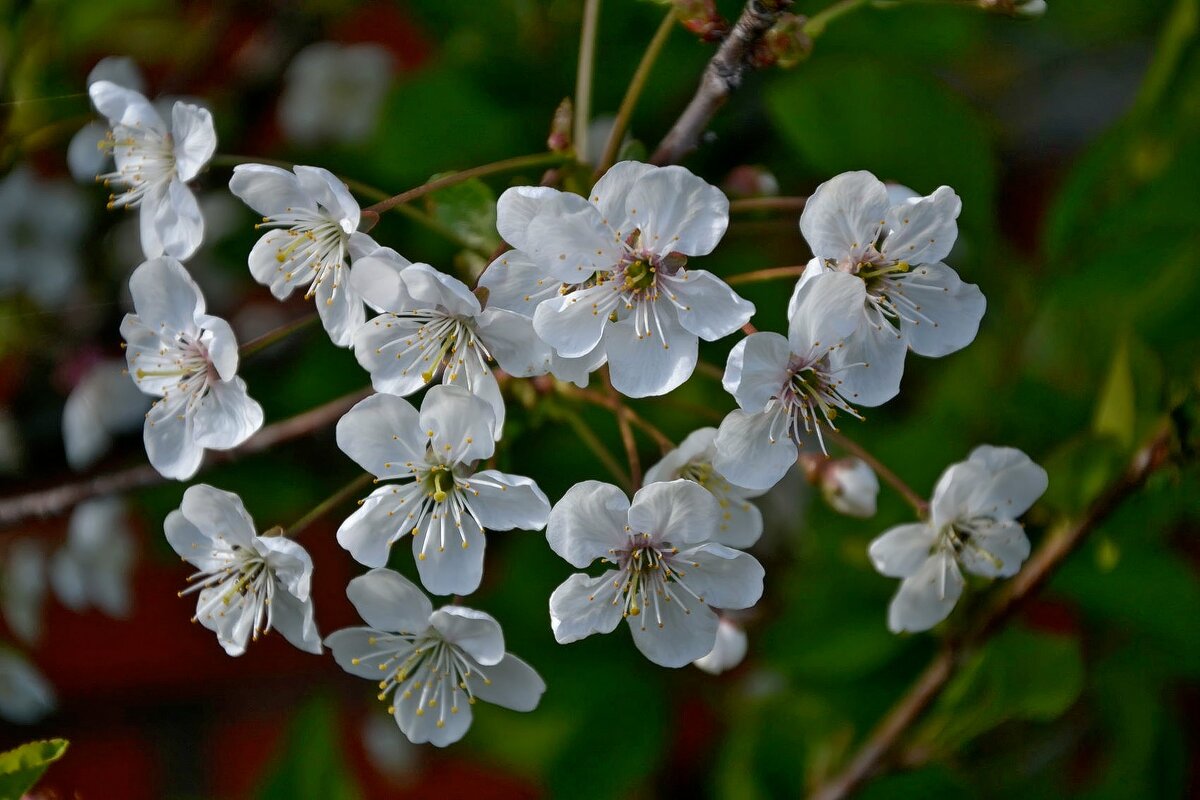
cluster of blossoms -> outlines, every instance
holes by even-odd
[[[584,196],[546,187],[512,186],[497,201],[497,229],[509,246],[480,276],[477,289],[377,242],[360,229],[366,215],[342,180],[320,167],[236,166],[229,190],[260,216],[263,233],[246,259],[250,275],[281,301],[302,289],[334,344],[351,350],[376,390],[336,423],[337,446],[379,484],[339,526],[336,541],[370,572],[351,580],[346,592],[367,625],[320,636],[314,619],[312,558],[281,526],[259,532],[239,497],[208,485],[192,485],[164,524],[168,543],[195,569],[183,594],[196,594],[195,617],[233,657],[273,629],[302,651],[320,654],[327,646],[343,670],[379,682],[379,695],[409,740],[444,746],[465,735],[477,699],[520,711],[533,710],[547,687],[532,667],[507,651],[498,621],[457,603],[435,610],[422,589],[387,567],[393,544],[410,535],[418,580],[432,595],[469,595],[482,584],[489,531],[544,530],[548,546],[577,570],[604,564],[602,572],[571,574],[549,597],[549,625],[563,645],[628,623],[635,647],[656,665],[722,672],[739,664],[749,645],[738,620],[763,594],[764,568],[746,549],[758,542],[764,522],[752,499],[773,488],[799,459],[836,509],[859,518],[874,515],[878,481],[866,462],[820,456],[840,415],[853,417],[898,395],[907,352],[939,358],[972,342],[985,309],[983,294],[944,263],[955,242],[961,201],[948,186],[923,197],[859,171],[840,175],[816,188],[798,224],[813,256],[790,297],[787,332],[753,332],[732,347],[721,382],[737,406],[717,427],[696,430],[652,467],[631,498],[617,486],[590,480],[577,483],[553,505],[533,479],[489,468],[505,429],[504,380],[550,375],[582,387],[603,367],[615,391],[633,398],[662,395],[684,384],[698,365],[699,340],[715,341],[747,326],[756,309],[719,277],[690,263],[715,250],[729,225],[729,202],[720,190],[683,168],[626,161],[612,166]],[[188,480],[200,469],[206,450],[236,448],[263,426],[264,414],[237,373],[240,348],[229,323],[206,312],[205,298],[183,263],[201,244],[204,223],[189,186],[216,150],[211,114],[195,105],[176,101],[168,123],[141,94],[98,76],[88,91],[111,128],[102,140],[114,163],[100,178],[118,190],[109,205],[139,209],[144,261],[129,278],[134,310],[122,323],[129,377],[140,391],[155,398],[143,421],[149,462],[168,479]],[[904,579],[887,616],[892,631],[929,629],[948,615],[963,588],[962,569],[990,577],[1011,576],[1030,551],[1017,517],[1046,489],[1045,472],[1016,450],[983,446],[942,475],[927,520],[890,529],[870,545],[870,558],[882,574]],[[104,443],[76,436],[73,463],[93,459]],[[85,429],[100,416],[80,399],[74,427]],[[5,591],[34,595],[42,589],[9,579]]]

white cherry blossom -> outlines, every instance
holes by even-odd
[[[261,427],[264,418],[261,406],[247,395],[244,381],[235,374],[238,364],[238,344],[227,321],[205,313],[203,294],[182,265],[173,258],[163,257],[145,262],[134,271],[129,283],[136,313],[126,315],[121,325],[129,373],[143,393],[159,397],[145,417],[144,440],[150,463],[165,477],[185,481],[198,471],[205,449],[230,449],[242,443]]]
[[[712,675],[719,675],[738,666],[744,659],[748,649],[748,638],[743,628],[728,617],[722,616],[719,622],[714,647],[708,654],[693,662],[694,666]]]
[[[716,639],[719,619],[710,606],[732,609],[749,608],[762,594],[763,568],[753,556],[717,543],[721,511],[713,495],[688,479],[650,484],[636,492],[631,503],[619,488],[595,480],[573,485],[551,512],[546,533],[552,549],[575,567],[585,568],[598,559],[613,566],[598,577],[576,573],[555,590],[550,599],[551,625],[557,641],[563,644],[615,629],[623,617],[627,621],[636,646],[650,660],[665,667],[681,667],[712,652]]]
[[[682,479],[691,480],[707,489],[718,502],[722,512],[716,540],[731,547],[748,548],[761,537],[763,526],[761,511],[748,499],[760,496],[764,491],[746,489],[733,484],[721,475],[712,465],[716,456],[716,428],[706,427],[689,434],[677,448],[664,455],[662,459],[647,470],[644,479],[646,484]]]
[[[36,722],[54,710],[56,701],[53,689],[44,676],[26,659],[13,650],[0,645],[0,717],[17,724],[30,724]]]
[[[73,136],[67,148],[67,162],[69,170],[77,182],[93,182],[98,174],[105,171],[111,157],[110,148],[106,148],[105,143],[109,129],[105,122],[95,121],[88,123]],[[100,59],[87,76],[86,84],[89,88],[94,83],[105,80],[132,91],[145,95],[144,80],[140,70],[132,59],[122,56],[111,56]]]
[[[366,320],[362,299],[350,279],[350,261],[373,252],[380,246],[358,229],[362,211],[344,183],[326,169],[297,165],[292,172],[277,167],[258,164],[245,164],[236,166],[229,185],[231,192],[264,218],[257,228],[271,228],[253,247],[247,261],[252,275],[259,283],[269,287],[276,299],[286,299],[296,288],[305,288],[305,299],[313,299],[326,331],[337,346],[350,346],[353,332]]]
[[[943,186],[924,198],[903,187],[889,188],[867,171],[843,173],[820,185],[806,203],[800,222],[801,231],[814,254],[795,291],[810,278],[827,271],[838,271],[860,277],[866,290],[855,330],[832,358],[835,364],[865,363],[859,383],[860,403],[878,406],[898,393],[906,352],[910,349],[922,356],[937,357],[955,352],[974,340],[987,303],[977,285],[964,283],[953,269],[943,263],[955,243],[961,200],[950,187]]]
[[[0,181],[0,296],[23,293],[45,309],[58,311],[81,286],[81,240],[87,226],[88,212],[78,188],[64,181],[41,179],[28,166],[19,165]]]
[[[413,742],[443,747],[463,738],[472,721],[471,706],[480,700],[521,712],[533,711],[545,690],[545,683],[528,664],[506,651],[501,626],[488,614],[453,604],[434,610],[428,598],[408,579],[388,569],[374,569],[350,581],[346,593],[368,626],[338,630],[325,639],[338,664],[349,673],[378,682],[380,700],[390,702],[389,710],[402,732]]]
[[[486,309],[464,283],[425,264],[399,265],[394,259],[372,256],[356,266],[354,280],[366,302],[384,312],[364,323],[353,335],[354,356],[370,374],[375,391],[405,396],[412,394],[439,377],[444,384],[461,385],[490,404],[496,425],[492,438],[500,439],[506,410],[490,362],[517,378],[546,373],[551,350],[538,338],[528,317],[489,305]]]
[[[381,107],[392,79],[393,59],[387,49],[375,43],[343,44],[327,41],[312,44],[297,53],[288,67],[278,109],[279,121],[286,136],[294,141],[309,145],[325,142],[358,143],[369,137],[375,129]]]
[[[723,379],[724,387],[740,405],[721,422],[716,438],[714,467],[733,484],[764,491],[779,481],[798,457],[798,445],[811,433],[823,447],[821,425],[832,427],[839,412],[861,418],[852,403],[867,405],[858,394],[865,365],[833,361],[847,336],[853,334],[864,294],[863,281],[845,273],[833,272],[817,276],[803,285],[790,315],[788,337],[772,332],[757,332],[738,343],[730,353]]]
[[[722,192],[680,166],[659,167],[635,162],[621,162],[613,166],[584,197],[544,187],[513,187],[499,198],[497,225],[502,237],[559,282],[558,293],[540,302],[532,315],[538,335],[563,358],[585,357],[601,346],[607,358],[614,387],[626,395],[637,397],[665,394],[689,378],[697,361],[698,337],[712,342],[742,327],[755,309],[712,273],[687,268],[688,257],[707,255],[714,249],[728,226],[728,201]]]
[[[136,557],[136,544],[127,522],[125,505],[119,497],[103,497],[81,503],[73,512],[69,523],[66,543],[51,557],[49,575],[52,588],[63,605],[78,613],[94,606],[111,617],[126,618],[131,610],[131,577]]]
[[[108,451],[114,435],[135,430],[143,424],[150,401],[127,376],[124,361],[104,359],[92,365],[72,390],[64,406],[62,421],[64,446],[68,463],[74,470],[81,470],[93,464]]]
[[[885,576],[904,579],[889,607],[888,626],[894,632],[927,630],[949,616],[964,587],[963,569],[988,578],[1014,576],[1030,553],[1030,543],[1017,519],[1043,494],[1049,482],[1045,471],[1017,449],[984,445],[974,449],[967,460],[950,466],[937,481],[928,520],[893,527],[871,542],[868,553],[877,570]]]
[[[198,570],[187,579],[192,585],[179,596],[199,592],[195,620],[214,633],[229,656],[241,656],[245,651],[249,641],[276,629],[295,647],[307,652],[321,653],[321,640],[315,625],[311,588],[313,564],[307,551],[277,528],[260,535],[238,496],[201,483],[186,489],[180,508],[171,512],[165,520],[166,538],[176,552]]]
[[[542,301],[559,295],[563,285],[525,254],[517,250],[511,250],[502,254],[492,262],[480,277],[479,286],[488,290],[487,304],[489,308],[500,308],[520,314],[532,321],[536,308]],[[599,341],[592,350],[581,356],[568,358],[561,355],[551,347],[548,371],[558,379],[571,382],[582,388],[587,386],[588,376],[607,362],[603,343]]]
[[[172,107],[169,126],[144,96],[105,79],[89,85],[89,94],[97,110],[108,119],[111,130],[105,145],[112,150],[114,170],[98,177],[120,192],[112,195],[108,207],[139,208],[142,245],[145,256],[151,258],[166,255],[182,260],[192,256],[203,240],[204,222],[195,196],[186,184],[197,176],[215,152],[216,139],[211,112],[196,105],[178,101]]]
[[[551,506],[534,480],[489,469],[476,471],[476,464],[493,456],[493,415],[489,404],[457,385],[437,385],[426,393],[419,412],[402,397],[380,393],[362,400],[339,421],[336,431],[338,447],[377,479],[399,481],[378,487],[338,529],[337,540],[358,562],[371,567],[385,566],[391,544],[412,533],[412,547],[422,584],[434,594],[468,594],[476,590],[482,578],[485,544],[484,530],[543,529]]]

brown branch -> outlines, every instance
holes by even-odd
[[[810,796],[811,800],[841,800],[849,796],[885,767],[901,739],[944,690],[967,655],[980,647],[1001,628],[1042,588],[1063,562],[1114,510],[1143,486],[1150,475],[1169,462],[1173,430],[1168,426],[1136,453],[1124,473],[1094,501],[1081,519],[1044,542],[1019,573],[998,592],[995,600],[959,639],[947,641],[905,694],[886,715],[841,773],[819,786]]]
[[[142,464],[130,468],[39,491],[0,499],[0,528],[34,517],[44,517],[62,513],[88,499],[103,495],[123,492],[167,482],[150,464]],[[237,458],[266,450],[278,444],[303,437],[336,421],[353,405],[371,392],[367,389],[348,394],[310,410],[265,427],[235,450],[209,452],[202,466],[202,470]]]
[[[801,265],[761,269],[729,276],[724,279],[728,285],[735,285],[773,280],[776,279],[797,278],[803,274],[806,267]]]
[[[869,465],[875,472],[881,478],[901,495],[911,505],[919,516],[924,517],[928,512],[928,502],[890,469],[863,447],[838,431],[831,430],[824,434],[840,447]]]
[[[781,12],[791,5],[791,0],[749,0],[739,18],[705,69],[696,93],[674,125],[664,138],[650,159],[651,163],[659,165],[676,163],[697,147],[702,134],[715,114],[742,82],[744,72],[750,67],[756,44],[776,22]]]
[[[634,492],[642,487],[642,470],[636,442],[624,405],[612,384],[607,365],[600,369],[606,392],[614,404],[613,409],[618,425],[623,445],[626,452],[629,468],[630,482]]]
[[[769,196],[737,199],[731,200],[729,206],[730,214],[764,211],[783,211],[793,213],[798,213],[803,211],[808,198],[801,196]]]

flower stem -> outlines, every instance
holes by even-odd
[[[284,535],[294,539],[314,522],[343,504],[372,483],[373,477],[370,473],[364,473],[345,485],[316,506],[289,527]]]
[[[605,172],[615,161],[633,113],[653,66],[676,23],[676,15],[673,5],[667,13],[646,49],[631,80],[617,113],[602,156],[596,167],[597,176]]]
[[[538,153],[529,155],[510,158],[453,173],[380,201],[364,209],[363,214],[379,214],[429,193],[478,177],[527,168],[556,165],[568,160],[569,156],[557,153]]]
[[[572,386],[566,386],[569,395],[624,415],[630,422],[652,438],[660,447],[664,453],[676,447],[675,443],[662,431],[639,415],[617,397],[615,398]]]
[[[797,213],[803,211],[808,198],[800,196],[772,196],[737,199],[730,201],[729,208],[731,214],[760,211],[784,211]]]
[[[599,439],[580,416],[569,408],[558,408],[558,416],[568,424],[583,443],[601,462],[608,471],[627,489],[632,490],[632,483],[630,477],[625,471],[617,459]]]
[[[642,484],[642,470],[636,442],[627,414],[625,406],[612,384],[607,364],[600,369],[607,396],[613,404],[612,409],[615,415],[629,466],[630,480],[633,491],[640,489]]]
[[[815,38],[821,35],[830,22],[866,4],[867,0],[839,0],[811,17],[804,26],[803,32],[811,38]]]
[[[588,128],[591,112],[591,97],[594,69],[596,37],[598,26],[600,0],[585,0],[575,87],[574,106],[573,139],[575,153],[581,155],[587,153],[588,143]]]
[[[776,279],[798,277],[804,272],[806,266],[798,265],[764,269],[735,275],[725,278],[725,282],[730,285],[734,285],[767,281]]]
[[[282,340],[295,332],[305,328],[319,319],[317,312],[312,312],[265,333],[241,345],[239,349],[239,357],[245,358],[262,350]]]
[[[914,509],[919,517],[925,517],[928,513],[928,503],[896,474],[863,447],[839,432],[831,430],[824,435],[837,443],[840,447],[868,464],[876,473],[880,477],[902,496]]]

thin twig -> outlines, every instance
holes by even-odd
[[[967,655],[980,647],[1010,620],[1046,583],[1067,557],[1119,506],[1142,487],[1151,474],[1169,462],[1174,430],[1167,426],[1136,453],[1123,473],[1089,507],[1083,517],[1043,543],[1020,572],[999,590],[995,599],[960,639],[947,641],[909,689],[885,716],[840,774],[818,786],[810,800],[842,800],[850,795],[884,767],[904,735],[941,694]]]
[[[773,196],[736,199],[730,201],[729,210],[731,214],[764,211],[783,211],[795,213],[802,212],[808,199],[802,196]]]
[[[633,491],[631,479],[617,459],[588,426],[586,422],[577,414],[569,409],[563,408],[558,410],[559,416],[570,425],[575,433],[583,443],[601,462],[605,467],[626,489]]]
[[[870,466],[880,478],[895,489],[914,509],[919,517],[925,517],[928,512],[928,502],[890,469],[863,447],[838,431],[829,430],[824,435],[831,440],[836,442],[839,447],[855,456]]]
[[[676,10],[671,6],[644,53],[632,78],[617,113],[600,161],[596,166],[597,177],[605,172],[615,161],[633,112],[644,88],[652,68],[676,23]]]
[[[538,153],[524,156],[515,157],[452,173],[393,196],[369,206],[361,211],[365,215],[377,215],[429,193],[475,178],[503,172],[563,163],[569,157],[558,153]]]
[[[724,279],[727,284],[732,285],[759,282],[783,278],[790,278],[797,277],[803,274],[805,266],[788,266],[765,269],[729,276]]]
[[[290,538],[295,538],[314,522],[351,499],[359,492],[371,484],[375,477],[369,473],[364,473],[338,490],[315,507],[298,520],[286,531],[285,535]]]
[[[588,146],[588,130],[591,112],[591,96],[594,68],[596,38],[597,34],[600,0],[585,0],[576,77],[574,104],[573,139],[575,152],[581,156],[586,154]]]
[[[282,340],[295,332],[303,329],[317,321],[319,317],[316,312],[311,312],[263,334],[242,344],[239,349],[239,357],[245,358],[262,350]]]
[[[623,413],[633,425],[637,427],[650,436],[660,447],[665,452],[674,449],[676,445],[666,434],[638,414],[626,404],[609,396],[600,394],[587,389],[582,389],[572,386],[566,386],[567,394],[608,409],[615,413]]]
[[[607,364],[600,370],[607,395],[613,404],[612,406],[628,461],[631,485],[634,491],[640,489],[642,484],[642,471],[636,441],[627,415],[625,406],[612,384]]]
[[[750,66],[756,44],[774,24],[782,11],[791,5],[791,0],[749,0],[739,18],[704,71],[698,89],[689,104],[654,152],[650,162],[658,165],[676,163],[697,147],[702,133],[718,110],[741,84],[744,72]]]
[[[92,497],[123,492],[167,482],[151,465],[141,465],[40,491],[0,499],[0,528],[33,517],[44,517],[62,513]],[[239,447],[229,451],[215,451],[208,453],[201,470],[248,455],[264,451],[276,445],[305,436],[336,421],[352,406],[371,392],[368,388],[345,395],[308,411],[265,427]]]

